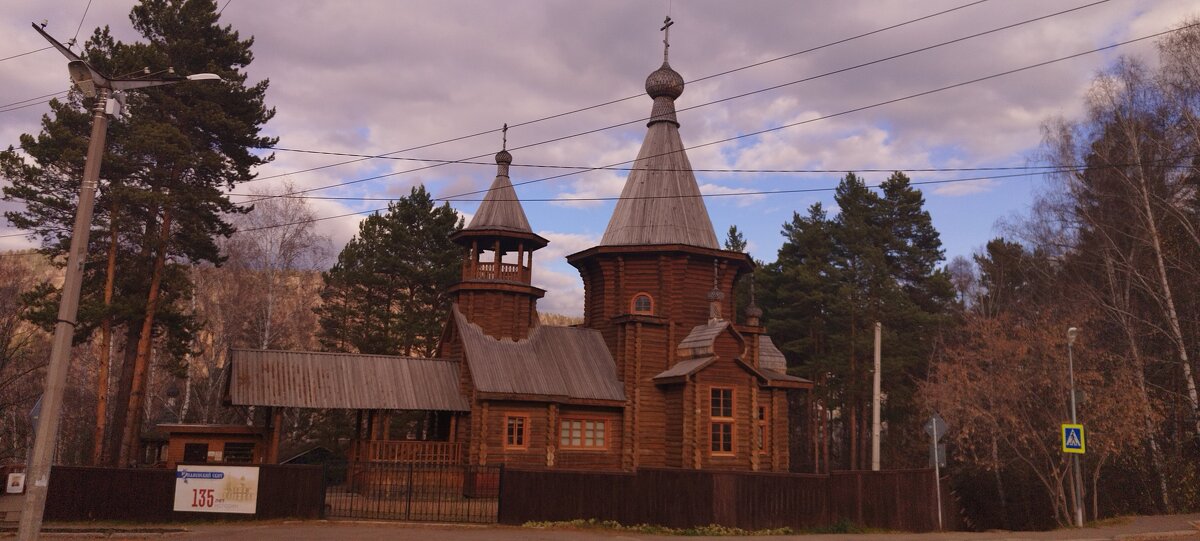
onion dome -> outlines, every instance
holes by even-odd
[[[512,163],[512,155],[506,150],[502,150],[495,155],[495,162],[499,165],[508,165]]]
[[[650,98],[666,97],[672,99],[677,99],[682,95],[684,88],[684,81],[682,77],[679,73],[672,69],[668,62],[664,62],[662,66],[647,77],[645,85],[645,89]]]
[[[747,306],[745,310],[745,315],[749,318],[757,319],[761,318],[763,314],[763,310],[756,305],[752,303]]]
[[[724,295],[720,290],[715,287],[711,290],[710,290],[707,296],[707,300],[711,302],[715,302],[723,300]]]

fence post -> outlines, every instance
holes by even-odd
[[[410,463],[408,466],[408,476],[406,502],[406,511],[405,515],[407,520],[411,520],[411,512],[413,491],[414,469],[414,464]]]
[[[327,519],[327,504],[329,480],[328,478],[329,474],[328,462],[322,462],[321,490],[320,509],[319,517],[322,519]]]
[[[856,522],[860,525],[865,525],[863,518],[863,472],[859,471],[855,471],[856,501]]]
[[[497,498],[495,522],[500,523],[500,519],[503,515],[503,507],[504,503],[503,490],[505,478],[505,473],[504,464],[502,463],[498,465]]]

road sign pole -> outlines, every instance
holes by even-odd
[[[940,484],[940,464],[943,458],[939,452],[938,443],[948,429],[945,422],[936,411],[923,427],[931,439],[931,460],[933,463],[935,478],[935,489],[937,505],[937,515],[938,529],[942,531],[943,527],[942,506]]]
[[[874,363],[872,409],[872,434],[871,465],[873,471],[879,471],[881,467],[880,455],[881,445],[881,328],[881,322],[876,322],[874,329]]]
[[[1083,508],[1083,495],[1082,491],[1083,487],[1079,457],[1077,454],[1073,456],[1074,482],[1074,488],[1075,520],[1077,527],[1084,527]],[[1076,327],[1071,327],[1068,331],[1068,350],[1070,393],[1071,419],[1071,424],[1078,424],[1076,406],[1075,387],[1073,375],[1073,344],[1077,331]]]
[[[940,487],[940,457],[938,456],[937,441],[936,436],[932,441],[934,461],[935,486],[937,505],[937,511],[938,527],[939,531],[943,529],[942,502]]]

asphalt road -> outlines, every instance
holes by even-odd
[[[42,536],[51,539],[142,539],[303,541],[314,540],[482,541],[599,541],[669,539],[680,538],[643,535],[607,530],[547,529],[498,526],[438,525],[388,522],[310,521],[271,521],[154,526],[145,528],[131,525],[52,525],[57,531]],[[773,536],[764,539],[810,541],[905,541],[928,540],[937,541],[1068,540],[1072,541],[1095,540],[1142,541],[1157,540],[1200,540],[1200,514],[1139,517],[1099,527],[1038,532],[956,532],[921,534],[904,533]],[[731,540],[727,537],[696,537],[690,539]],[[11,537],[16,534],[10,530],[0,532],[0,538]]]

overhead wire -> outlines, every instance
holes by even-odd
[[[51,46],[47,46],[41,48],[26,52],[2,58],[0,58],[0,62],[21,57],[38,52],[53,48]]]
[[[92,0],[88,0],[87,4],[84,11],[73,37],[67,45],[73,45],[76,43],[78,36],[85,21],[88,12],[92,3]]]
[[[954,7],[859,34],[777,57],[689,80],[685,84],[699,82],[813,52],[939,16],[987,2],[989,0],[977,0]],[[501,129],[490,129],[381,154],[360,156],[361,159],[350,160],[283,173],[266,176],[257,177],[247,182],[254,182],[325,169],[372,159],[383,158],[403,152],[413,151],[499,132]],[[644,92],[627,96],[538,118],[509,125],[510,128],[526,126],[612,105],[633,99],[644,97]],[[281,149],[273,147],[265,150],[299,151],[292,149]]]
[[[0,109],[0,113],[9,112],[34,106],[43,104],[48,103],[54,99],[52,98],[38,101],[17,106],[9,107],[4,109]]]
[[[936,93],[1014,74],[1122,46],[1147,40],[1199,26],[1200,22],[1172,29],[1045,61],[913,94],[810,119],[791,123],[684,148],[683,151],[724,143],[840,116],[929,95]],[[282,224],[258,227],[244,231],[260,230],[321,221],[381,211],[386,209],[373,209],[365,211],[361,211]],[[574,171],[569,173],[514,183],[513,187],[536,183],[579,174],[586,171]],[[458,200],[463,197],[488,192],[491,188],[434,198],[439,201]],[[635,159],[606,165],[601,167],[612,167],[635,162]],[[926,181],[922,183],[944,182],[948,181]],[[251,202],[241,202],[246,205]]]
[[[685,148],[687,150],[713,145],[784,129],[821,120],[890,104],[1017,73],[1134,43],[1154,38],[1193,27],[1198,25],[1194,24],[1140,37],[1014,69],[881,102],[807,120],[787,124]],[[334,216],[325,217],[284,224],[279,224],[244,230],[250,231],[325,220],[374,212],[384,209],[373,209]],[[594,170],[632,163],[634,159],[606,166],[594,167],[559,175],[517,183],[513,186],[536,183]],[[965,181],[987,178],[1001,178],[1005,176],[991,176],[966,179],[951,179],[915,182],[916,185]],[[457,198],[485,192],[489,190],[478,190],[452,196],[436,198],[440,200],[462,200]],[[799,190],[821,191],[832,188],[812,188]],[[738,192],[727,195],[755,195],[751,193]],[[560,201],[578,200],[572,199],[555,198]],[[1029,176],[1027,173],[1010,176]],[[27,233],[22,233],[8,236],[19,236]],[[781,193],[773,191],[768,193]]]
[[[1200,22],[1176,28],[1045,61],[917,93],[798,122],[791,123],[684,148],[683,151],[719,144],[776,131],[891,104],[1022,72],[1060,62],[1181,31],[1200,25]],[[328,220],[382,211],[387,209],[372,209],[293,222],[258,227],[238,231],[253,231]],[[569,173],[514,183],[513,187],[523,185],[537,183],[582,173],[588,171],[574,171]],[[463,197],[487,192],[491,189],[483,189],[433,199],[441,201],[459,200]],[[632,163],[637,160],[629,160],[600,167],[612,167]],[[951,180],[923,181],[914,185],[951,182]],[[599,170],[599,166],[588,170]],[[240,204],[249,204],[249,200]],[[294,195],[298,192],[283,195]],[[977,181],[982,178],[972,178]]]
[[[626,199],[701,198],[747,196],[823,192],[835,191],[837,187],[819,187],[776,190],[765,190],[749,192],[729,192],[692,195],[676,195],[623,197],[619,196],[570,198],[517,198],[522,202],[553,202],[562,203],[581,202],[614,201]],[[317,218],[243,229],[239,229],[235,233],[249,232],[303,224],[367,214],[371,214],[389,210],[385,207]],[[1028,177],[1031,173],[1017,173],[1019,174],[999,175],[909,182],[910,185],[927,185],[955,183],[973,181],[1023,177]],[[460,202],[480,201],[484,199],[434,198],[434,200],[449,202]],[[1060,171],[1042,172],[1042,174],[1068,172],[1075,169],[1065,169]],[[879,188],[880,184],[868,185],[868,188]]]
[[[901,53],[777,85],[678,109],[677,112],[692,110],[757,94],[850,71],[975,38],[1069,13],[1111,1],[1109,0],[1098,0],[1087,4],[984,31]],[[443,160],[433,164],[321,186],[288,192],[287,195],[308,193],[421,171],[453,164],[462,163],[491,155],[491,152],[454,160]],[[509,150],[519,150],[561,141],[646,121],[651,117],[642,117],[637,119],[514,147]],[[247,203],[268,199],[275,196],[265,196]],[[631,162],[622,162],[614,165],[619,165]]]

